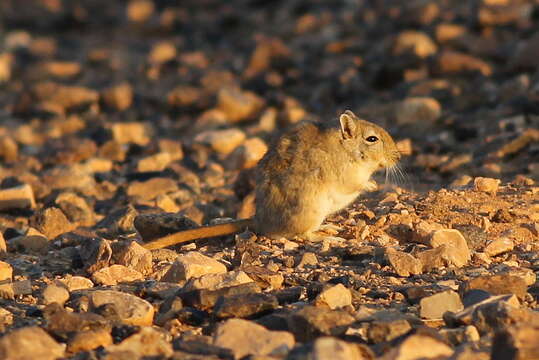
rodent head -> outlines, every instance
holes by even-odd
[[[359,161],[372,165],[374,171],[379,168],[389,168],[396,165],[401,156],[392,138],[384,129],[377,125],[367,121],[359,119],[352,111],[346,110],[339,118],[341,142],[347,152]]]

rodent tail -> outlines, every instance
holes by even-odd
[[[226,235],[241,231],[247,227],[253,227],[253,219],[241,219],[228,223],[201,227],[177,232],[157,239],[143,245],[143,247],[149,250],[158,249],[194,240],[206,238]]]

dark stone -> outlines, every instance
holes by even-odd
[[[270,294],[258,293],[251,293],[249,294],[244,294],[228,296],[219,298],[214,308],[214,314],[219,318],[223,318],[238,317],[243,318],[255,316],[271,311],[278,307],[278,301],[276,297]]]

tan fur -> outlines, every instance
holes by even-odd
[[[358,118],[349,109],[340,116],[339,121],[332,123],[302,122],[286,132],[273,143],[258,165],[256,173],[256,213],[253,220],[255,230],[258,234],[273,237],[288,237],[295,236],[310,237],[312,233],[318,229],[327,216],[344,208],[352,202],[364,191],[373,191],[377,185],[368,179],[377,170],[394,166],[401,157],[391,136],[380,126]],[[195,239],[193,231],[188,229],[189,235],[181,232],[169,236],[156,247],[149,243],[144,246],[153,249]],[[226,229],[209,226],[196,231],[197,238],[202,238],[225,235],[239,230],[239,226],[232,226]],[[380,139],[372,143],[365,140],[372,136]],[[243,226],[252,223],[245,222],[236,224]]]

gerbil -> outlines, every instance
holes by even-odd
[[[196,239],[225,235],[240,231],[246,227],[253,226],[256,233],[270,237],[287,237],[298,236],[308,238],[319,228],[326,217],[344,208],[356,199],[361,192],[376,190],[376,184],[369,179],[376,170],[393,167],[400,158],[400,153],[390,135],[380,126],[358,118],[352,111],[346,110],[335,123],[302,122],[293,127],[278,138],[271,146],[257,166],[256,177],[256,212],[253,219],[240,220],[232,223],[198,228],[169,235],[144,245],[150,250]]]

